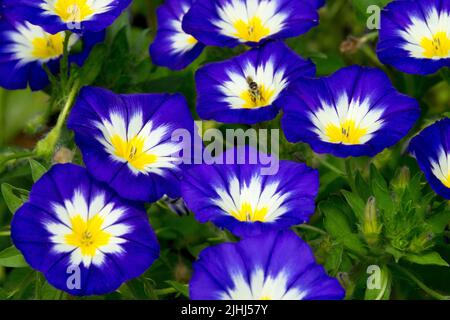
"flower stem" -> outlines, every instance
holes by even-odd
[[[4,157],[0,162],[0,171],[2,167],[2,166],[6,164],[8,162],[12,160],[16,160],[33,157],[37,154],[33,151],[25,151],[27,152],[16,153],[12,154],[9,156]]]
[[[0,231],[0,237],[5,236],[9,236],[11,235],[11,231],[9,230],[5,231]]]
[[[332,164],[328,162],[328,161],[323,158],[319,157],[317,157],[317,159],[321,165],[322,165],[334,172],[341,176],[346,176],[346,173]]]
[[[327,232],[319,228],[315,227],[311,225],[306,224],[303,224],[296,226],[300,229],[307,230],[316,232],[317,233],[324,235],[327,235]]]
[[[450,300],[450,296],[443,295],[425,285],[425,284],[409,271],[404,268],[397,265],[395,266],[406,275],[414,282],[424,291],[429,295],[436,299],[441,300]]]
[[[48,134],[45,138],[38,142],[36,149],[36,155],[44,157],[49,157],[53,155],[56,144],[58,142],[62,129],[64,125],[69,112],[73,104],[79,90],[80,86],[77,79],[72,86],[71,90],[68,96],[65,104],[58,117],[57,122],[55,126]]]

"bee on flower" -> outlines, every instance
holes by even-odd
[[[280,109],[279,99],[286,91],[287,87],[301,77],[313,77],[315,73],[315,66],[311,61],[303,59],[281,42],[271,42],[260,48],[251,50],[239,56],[223,62],[211,63],[199,69],[196,74],[196,82],[198,94],[197,103],[197,111],[201,119],[214,120],[226,123],[237,123],[252,124],[270,120],[276,117]]]

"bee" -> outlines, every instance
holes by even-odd
[[[246,79],[247,82],[249,87],[249,92],[252,102],[256,103],[258,101],[264,101],[263,95],[262,97],[258,84],[253,80],[254,79],[250,76],[249,75]]]

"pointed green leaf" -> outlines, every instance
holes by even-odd
[[[409,261],[417,264],[424,265],[432,265],[445,266],[449,266],[449,264],[442,258],[438,252],[431,252],[420,255],[416,255],[410,254],[405,256],[404,258]]]
[[[35,182],[41,178],[41,176],[47,172],[47,169],[41,164],[35,160],[31,159],[29,161],[31,169],[31,173],[33,181]]]
[[[431,227],[431,231],[436,234],[440,234],[441,233],[445,230],[446,226],[450,224],[450,210],[445,210],[434,215],[427,220]]]
[[[367,250],[363,243],[357,234],[353,233],[346,217],[341,210],[337,208],[333,202],[322,202],[319,208],[325,217],[324,221],[324,225],[326,229],[330,234],[334,238],[341,244],[350,250],[360,255],[367,255]]]
[[[28,199],[29,193],[28,191],[23,189],[17,188],[9,184],[5,183],[4,182],[1,186],[1,191],[6,204],[11,213],[14,214],[21,205]]]
[[[166,281],[169,285],[175,289],[182,295],[186,298],[189,298],[189,289],[187,284],[183,284],[175,281]]]
[[[7,267],[17,268],[28,267],[28,265],[20,252],[13,246],[10,247],[0,252],[0,266]]]
[[[347,202],[352,209],[355,215],[358,219],[360,221],[362,221],[364,216],[365,204],[363,200],[357,195],[351,192],[344,190],[342,192]]]

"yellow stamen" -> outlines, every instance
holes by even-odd
[[[235,36],[240,39],[250,42],[258,42],[262,39],[270,35],[270,29],[264,26],[260,18],[258,17],[254,17],[247,22],[242,21],[244,20],[239,20],[234,23],[234,27],[236,31]]]
[[[43,37],[33,39],[32,44],[33,48],[32,52],[32,56],[38,59],[49,59],[58,57],[62,55],[63,53],[64,33],[59,33],[54,35],[47,34]]]
[[[325,129],[325,135],[329,138],[329,142],[334,143],[341,143],[351,145],[360,144],[361,138],[365,136],[368,129],[359,127],[353,120],[347,120],[339,126],[335,126],[334,124],[329,124]]]
[[[272,300],[271,297],[267,296],[264,296],[259,299],[261,300]]]
[[[66,244],[74,246],[81,249],[81,254],[84,256],[94,257],[99,248],[109,243],[111,238],[111,234],[102,230],[104,219],[98,215],[96,215],[86,221],[81,215],[77,215],[71,218],[72,233],[65,236],[65,240]]]
[[[157,156],[150,154],[146,153],[146,150],[144,150],[145,139],[141,138],[137,136],[128,141],[124,140],[118,135],[111,136],[111,143],[114,147],[116,156],[125,160],[136,169],[141,170],[145,169],[146,166],[153,163],[157,161]]]
[[[196,45],[198,43],[197,39],[192,36],[189,36],[187,39],[187,43],[190,45]]]
[[[94,11],[89,5],[87,0],[57,0],[54,6],[54,9],[57,15],[65,22],[80,22],[85,21],[87,17],[93,15]]]
[[[421,45],[424,50],[423,56],[430,59],[435,58],[444,58],[449,57],[450,51],[450,39],[445,32],[439,32],[434,35],[433,39],[423,38],[421,42]]]
[[[260,209],[253,210],[252,206],[248,203],[243,203],[240,208],[236,213],[235,211],[231,212],[231,215],[240,221],[249,221],[253,222],[257,221],[264,222],[266,216],[268,212],[268,208],[265,207]]]

